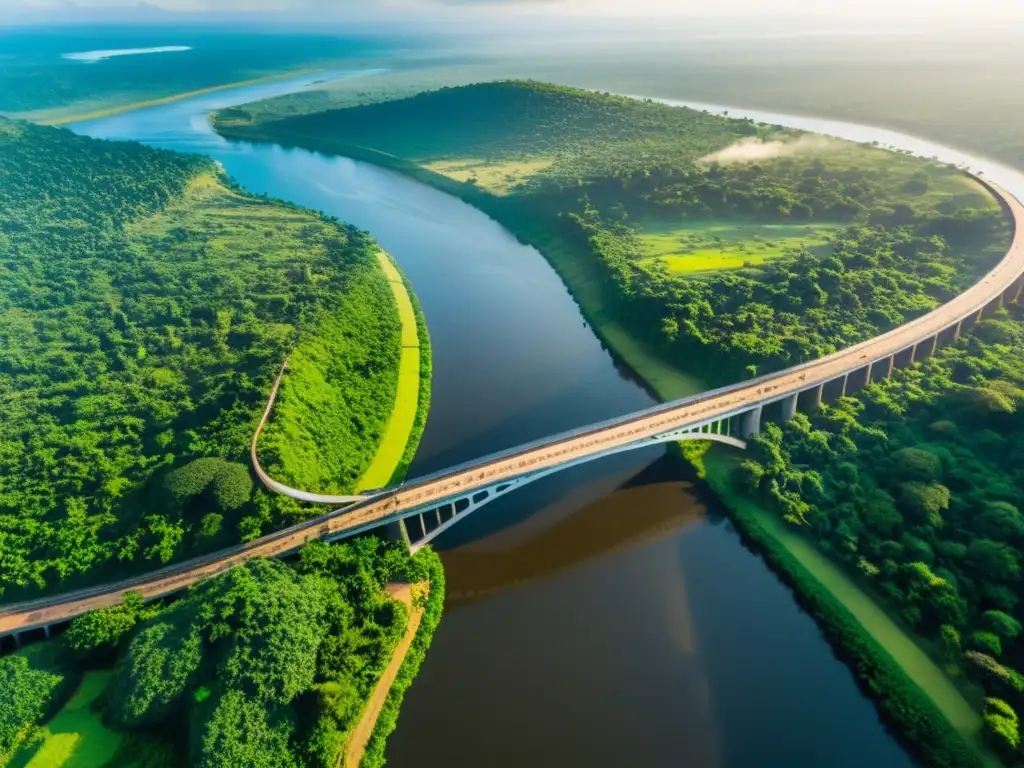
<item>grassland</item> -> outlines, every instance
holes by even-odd
[[[685,222],[647,221],[639,224],[639,238],[644,248],[645,262],[659,261],[664,264],[670,273],[678,275],[696,274],[729,270],[758,265],[806,249],[824,256],[830,251],[830,234],[839,229],[839,224],[815,222],[801,223],[773,223],[727,219],[703,219]]]
[[[23,749],[14,756],[8,768],[103,768],[110,765],[124,739],[124,734],[108,729],[101,721],[99,712],[95,705],[112,677],[112,671],[87,671],[78,689],[52,720],[41,729],[41,740],[34,745]]]
[[[527,160],[517,161],[496,161],[473,159],[442,160],[424,163],[424,168],[459,182],[470,182],[493,195],[502,196],[509,194],[515,186],[528,180],[547,168],[554,162],[550,158],[532,158]]]
[[[385,252],[380,251],[378,255],[379,262],[390,284],[397,307],[401,324],[401,351],[395,400],[384,434],[369,467],[356,485],[356,493],[385,486],[391,482],[399,471],[408,447],[412,441],[418,442],[419,435],[415,434],[415,429],[421,396],[421,360],[422,348],[416,315],[410,294],[401,275]],[[429,391],[422,395],[429,398]]]

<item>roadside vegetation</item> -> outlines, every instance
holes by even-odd
[[[248,446],[274,377],[289,352],[298,367],[260,453],[273,476],[326,489],[352,490],[370,465],[388,425],[397,391],[402,328],[391,287],[379,264],[377,246],[364,234],[304,209],[240,193],[208,160],[121,143],[92,140],[61,130],[0,119],[0,404],[0,599],[7,601],[118,577],[249,539],[312,513],[255,489],[248,465]]]
[[[131,593],[122,605],[86,614],[74,620],[62,637],[0,657],[0,675],[6,695],[0,701],[0,765],[39,768],[158,768],[187,765],[205,768],[248,766],[267,768],[336,767],[369,696],[405,632],[409,608],[386,593],[388,582],[422,583],[429,598],[408,658],[424,653],[436,626],[445,594],[440,559],[428,548],[411,557],[403,544],[385,544],[371,535],[343,544],[310,543],[294,564],[258,559],[191,587],[181,599],[147,606]]]

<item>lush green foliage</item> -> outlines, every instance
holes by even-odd
[[[286,204],[249,197],[224,187],[209,161],[128,144],[96,141],[53,129],[0,120],[0,404],[0,597],[117,576],[256,535],[307,513],[253,492],[246,451],[275,374],[289,351],[299,358],[330,347],[333,358],[329,382],[298,379],[285,385],[286,411],[272,425],[264,466],[284,480],[303,479],[313,465],[332,486],[351,487],[373,455],[390,413],[399,340],[392,297],[368,237]],[[274,430],[305,447],[284,456]]]
[[[866,146],[807,137],[797,132],[634,100],[530,82],[511,81],[444,89],[400,100],[273,120],[273,110],[234,111],[218,120],[218,129],[229,135],[286,142],[347,154],[402,169],[476,204],[551,257],[597,329],[621,325],[673,364],[699,358],[706,378],[723,382],[816,357],[916,317],[956,294],[1001,256],[1009,239],[1005,219],[989,195],[955,169]],[[829,224],[840,228],[829,248],[796,248],[767,265],[695,277],[675,272],[650,256],[643,231],[731,219],[741,222]],[[714,153],[739,141],[778,141],[778,155],[754,161],[717,160]],[[490,167],[517,179],[504,185],[482,174]]]
[[[0,658],[0,689],[4,694],[0,699],[0,764],[16,748],[24,742],[33,740],[35,726],[43,719],[53,714],[73,692],[82,675],[51,643],[45,646],[32,646]]]
[[[983,765],[975,751],[950,724],[937,707],[885,648],[857,619],[846,605],[812,573],[758,519],[756,507],[746,495],[750,491],[738,481],[739,495],[728,485],[728,475],[722,475],[723,483],[714,489],[729,505],[730,515],[745,536],[750,538],[771,564],[793,588],[799,600],[815,619],[840,655],[846,659],[862,688],[871,694],[882,717],[924,765],[946,768],[976,768]]]
[[[686,161],[719,149],[742,137],[755,135],[758,129],[751,123],[723,121],[696,111],[670,109],[660,105],[540,83],[508,81],[445,89],[415,95],[406,99],[367,104],[356,109],[328,111],[274,123],[274,131],[312,134],[340,132],[339,140],[417,162],[451,158],[503,158],[548,157],[566,165],[558,175],[570,173],[573,166],[607,173],[630,172],[632,163],[645,164],[644,156]],[[250,118],[244,107],[221,115],[221,123],[243,123]],[[409,130],[408,119],[416,121],[417,129]]]
[[[128,592],[120,605],[88,612],[77,617],[72,621],[64,635],[63,640],[68,649],[78,658],[89,663],[99,663],[111,661],[123,639],[134,629],[139,622],[153,616],[159,609],[145,606],[140,594],[136,592]]]
[[[1020,471],[1024,430],[1020,407],[1024,399],[1024,324],[1017,314],[981,321],[965,339],[935,356],[849,398],[844,398],[807,417],[800,414],[782,428],[770,424],[752,443],[751,457],[740,468],[738,483],[767,502],[788,522],[799,526],[825,550],[859,573],[904,621],[933,642],[936,654],[1016,711],[1024,705],[1024,678],[1015,670],[1024,664],[1024,647],[1019,644],[1021,629],[1020,581],[1024,544],[1024,487]],[[988,710],[984,714],[990,736],[1004,754],[1018,744],[1016,717]]]
[[[417,633],[395,678],[366,747],[360,768],[377,768],[385,764],[384,752],[387,738],[396,727],[400,709],[405,693],[415,678],[430,646],[435,630],[440,621],[444,605],[444,571],[440,558],[434,556],[420,559],[416,566],[416,571],[409,574],[408,579],[415,581],[429,580],[430,589]]]
[[[35,723],[45,711],[52,694],[61,681],[60,677],[43,670],[33,669],[25,655],[14,654],[0,659],[0,683],[3,687],[5,701],[0,711],[0,754],[7,754],[21,739],[28,724]]]
[[[175,760],[196,766],[336,766],[341,749],[407,625],[406,605],[389,597],[383,588],[395,579],[430,580],[431,602],[410,654],[421,660],[443,607],[443,574],[439,558],[427,550],[411,558],[403,545],[386,545],[372,536],[341,544],[311,543],[294,566],[271,560],[254,560],[193,587],[176,603],[143,607],[134,595],[123,605],[78,618],[65,637],[0,659],[0,676],[11,695],[0,701],[0,756],[31,733],[34,725],[58,708],[78,679],[76,672],[83,660],[89,663],[113,650],[118,656],[112,683],[101,704],[104,721],[121,732],[142,736],[125,744],[118,755],[124,765]],[[403,690],[416,672],[405,667]],[[164,737],[153,743],[150,734]]]

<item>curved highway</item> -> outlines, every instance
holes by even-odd
[[[319,494],[290,487],[272,478],[263,468],[258,458],[257,448],[259,439],[273,409],[283,378],[288,366],[289,359],[286,358],[274,383],[265,409],[252,438],[250,450],[250,458],[254,471],[261,482],[267,489],[288,497],[306,502],[326,504],[348,504],[362,500],[367,497],[360,495],[335,495]]]
[[[0,636],[68,620],[86,611],[119,603],[126,591],[138,591],[147,599],[169,594],[254,557],[278,556],[294,551],[310,540],[338,538],[368,530],[504,481],[575,462],[672,431],[720,421],[805,392],[866,369],[865,383],[873,363],[888,361],[889,369],[900,354],[913,361],[916,346],[933,349],[941,333],[958,333],[962,322],[972,323],[982,314],[1018,298],[1024,281],[1024,206],[1001,187],[978,179],[1001,201],[1013,221],[1013,238],[1007,254],[990,272],[963,294],[930,313],[878,337],[817,360],[762,377],[530,443],[430,475],[368,497],[351,506],[277,532],[247,544],[168,567],[140,577],[43,600],[9,606],[0,613]]]

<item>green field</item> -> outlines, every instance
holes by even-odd
[[[459,182],[471,182],[490,193],[499,196],[506,195],[518,184],[538,174],[551,165],[553,161],[545,158],[535,158],[527,160],[494,161],[475,159],[461,159],[443,160],[425,163],[423,167]]]
[[[17,753],[8,768],[102,768],[112,761],[125,736],[106,728],[101,721],[99,712],[93,710],[92,705],[105,689],[113,673],[108,670],[87,672],[76,692],[52,720],[42,728],[42,741]]]
[[[806,249],[822,254],[829,252],[830,234],[841,227],[832,223],[772,223],[736,220],[712,219],[677,223],[649,221],[641,224],[639,237],[644,247],[647,262],[659,261],[665,264],[671,274],[683,275],[722,271],[757,265]]]
[[[391,481],[402,462],[408,443],[412,438],[420,397],[420,379],[421,349],[415,313],[410,296],[400,274],[386,254],[380,250],[378,258],[391,287],[396,302],[401,323],[401,351],[396,398],[389,421],[371,464],[356,486],[356,493],[385,486]]]

